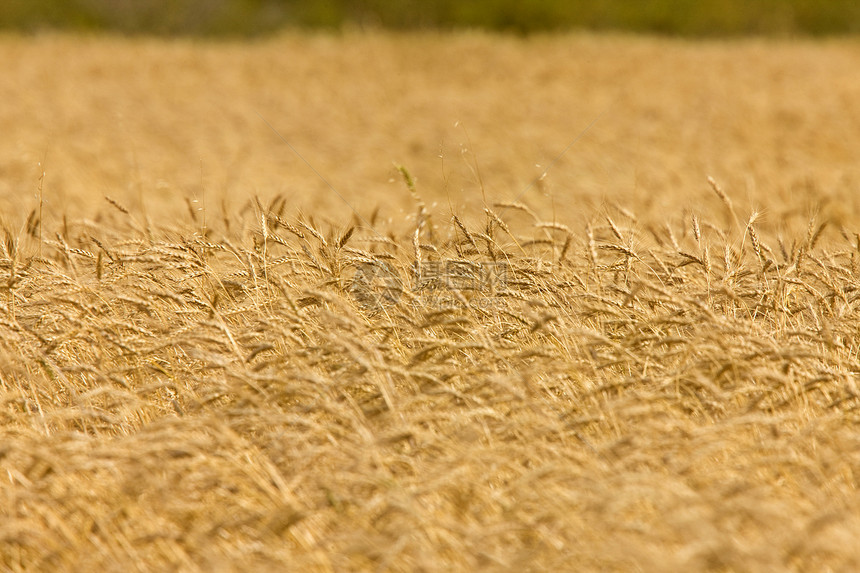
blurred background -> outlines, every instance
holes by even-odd
[[[105,31],[128,34],[248,37],[269,34],[286,28],[337,29],[347,28],[434,29],[475,28],[524,34],[564,30],[585,30],[653,33],[677,36],[823,36],[856,34],[860,29],[860,1],[848,0],[547,0],[528,2],[517,0],[143,0],[4,0],[0,16],[0,29],[32,33],[46,30]]]

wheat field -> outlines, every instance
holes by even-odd
[[[53,35],[0,38],[0,225],[0,568],[5,571],[545,571],[850,571],[860,568],[860,455],[858,361],[860,233],[860,45],[852,41],[683,41],[615,36],[404,35],[350,32],[339,35],[288,35],[252,44]]]

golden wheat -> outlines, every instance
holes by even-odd
[[[855,48],[841,44],[680,43],[648,39],[575,37],[524,40],[468,35],[439,38],[347,34],[345,38],[291,36],[252,46],[54,37],[0,38],[5,51],[46,58],[61,51],[81,56],[30,83],[0,85],[21,110],[41,110],[67,146],[43,157],[21,113],[4,121],[2,191],[39,185],[39,197],[3,203],[0,286],[0,569],[12,571],[55,570],[490,570],[852,570],[860,567],[858,416],[860,219],[842,144],[811,125],[859,108],[851,94]],[[275,106],[282,95],[308,113],[284,120],[303,150],[325,149],[322,172],[370,190],[352,213],[317,180],[280,165],[286,150],[256,143],[272,134],[261,128],[243,144],[242,119],[202,93],[198,109],[180,103],[217,70],[223,90],[252,105]],[[530,135],[524,125],[555,125],[570,112],[548,104],[576,97],[588,116],[609,99],[640,114],[610,123],[547,172],[526,162],[565,132]],[[450,117],[465,112],[476,124],[463,167],[447,162],[439,190],[425,141],[452,135],[414,110]],[[772,99],[817,83],[786,73],[796,66],[833,86],[810,107]],[[387,143],[400,141],[405,124],[415,128],[406,166],[385,171]],[[379,82],[355,80],[348,107],[337,89],[360,56]],[[169,59],[180,68],[164,99],[141,103]],[[78,86],[76,73],[137,105],[143,117]],[[362,123],[370,101],[392,115],[385,141]],[[120,131],[123,121],[141,138],[137,149],[106,142]],[[33,79],[32,57],[9,62],[9,77]],[[269,79],[285,50],[296,54],[285,80]],[[613,82],[626,73],[642,92],[618,97]],[[138,58],[143,73],[124,76],[117,54]],[[204,140],[202,170],[182,151]],[[105,110],[102,132],[87,132],[97,119],[83,108]],[[534,117],[523,123],[523,107],[506,101],[534,101]],[[533,193],[518,194],[538,174],[547,178]],[[571,78],[594,87],[587,95],[572,93]],[[92,149],[77,146],[77,129],[90,133]],[[100,154],[90,173],[79,168],[90,152]],[[644,141],[635,156],[619,141]],[[732,123],[740,109],[753,125]],[[756,155],[776,146],[774,162]],[[671,138],[685,139],[681,160]],[[141,91],[129,93],[115,73]]]
[[[243,559],[249,543],[257,547],[252,561],[259,568],[287,560],[326,570],[376,565],[466,568],[488,566],[481,554],[500,565],[571,566],[583,559],[595,566],[656,568],[668,563],[729,568],[854,560],[853,546],[822,546],[810,529],[830,514],[828,530],[849,535],[855,520],[843,505],[853,494],[852,457],[845,457],[856,409],[856,276],[847,265],[858,254],[854,245],[803,237],[813,264],[794,269],[793,289],[778,296],[779,266],[750,265],[770,250],[748,223],[755,256],[712,268],[707,246],[701,257],[667,246],[641,255],[612,241],[624,235],[608,217],[610,234],[602,241],[590,230],[579,240],[593,246],[560,262],[521,253],[530,229],[548,228],[540,220],[517,227],[488,212],[488,222],[510,232],[511,243],[491,242],[510,274],[498,292],[433,298],[419,290],[366,304],[362,284],[332,275],[357,268],[343,244],[373,238],[374,230],[352,226],[332,244],[309,221],[279,219],[280,226],[304,229],[317,246],[301,233],[263,245],[255,235],[211,227],[205,244],[183,228],[152,230],[150,240],[122,242],[138,233],[130,222],[100,229],[98,238],[67,220],[68,239],[40,243],[30,235],[8,240],[4,269],[21,268],[5,289],[3,333],[5,519],[3,560],[8,568],[75,568],[95,563],[114,569],[130,559],[147,567],[195,568]],[[489,263],[480,250],[465,251],[456,242],[427,245],[441,261],[474,271]],[[406,292],[416,250],[406,247],[415,235],[400,238],[400,256],[386,259]],[[689,555],[653,555],[649,547],[664,536],[700,549]],[[622,535],[630,549],[620,552],[602,536]],[[725,252],[744,238],[725,227]],[[455,215],[451,226],[471,245],[471,234]],[[776,544],[764,534],[778,525],[786,538]],[[234,230],[254,227],[251,216],[229,223]],[[792,542],[791,563],[780,544]],[[112,255],[97,261],[92,247]],[[271,263],[279,258],[295,263],[285,268]]]

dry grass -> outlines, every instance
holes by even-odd
[[[74,49],[97,76],[121,54],[138,51],[144,68],[154,52],[207,68],[227,53],[230,89],[277,60],[278,48],[306,46],[309,60],[344,70],[347,42],[380,55],[368,65],[401,70],[399,57],[430,58],[413,76],[431,86],[451,49],[499,50],[524,71],[563,64],[574,46],[597,57],[610,46],[627,59],[658,54],[691,66],[629,98],[697,126],[713,125],[713,141],[750,143],[703,153],[703,140],[683,129],[688,155],[673,156],[653,117],[633,126],[610,120],[593,143],[575,147],[538,188],[518,197],[535,171],[519,162],[525,149],[493,134],[520,126],[520,104],[503,104],[520,85],[486,100],[486,107],[510,110],[468,134],[481,142],[445,166],[448,185],[434,191],[428,170],[415,183],[408,163],[386,192],[366,192],[356,216],[344,215],[335,195],[295,162],[287,175],[263,166],[275,153],[265,125],[245,139],[212,114],[210,94],[177,132],[146,134],[143,124],[173,117],[168,96],[157,96],[134,118],[139,171],[128,170],[122,145],[78,138],[100,114],[71,110],[82,95],[73,93],[26,137],[24,116],[3,118],[25,155],[4,171],[3,186],[37,185],[31,155],[61,115],[54,141],[90,143],[99,163],[83,164],[74,146],[50,145],[42,219],[35,197],[6,207],[0,266],[0,564],[6,570],[427,570],[853,570],[860,567],[860,458],[858,366],[860,218],[850,191],[855,171],[835,135],[813,129],[855,85],[828,75],[857,54],[853,45],[680,44],[601,38],[544,39],[533,43],[471,36],[440,38],[290,38],[259,46],[201,46],[58,38],[3,40],[4,55]],[[791,77],[750,88],[775,95],[727,133],[716,118],[695,116],[672,86],[717,83],[715,76],[693,74],[695,61],[721,62],[739,77],[783,68],[786,54],[834,82],[832,91],[806,103],[779,100]],[[631,188],[599,191],[603,182],[621,182],[608,153],[639,128],[662,162]],[[302,150],[318,135],[334,157],[358,137],[353,117],[342,133],[303,114]],[[210,192],[181,190],[202,174],[171,137],[207,140],[206,154],[225,153],[227,167],[203,161]],[[756,146],[782,126],[771,106],[794,109],[794,130],[832,146],[824,150],[786,139],[776,151]],[[368,159],[390,160],[372,143],[344,171],[317,164],[328,177],[373,185]],[[411,92],[391,112],[449,113],[445,104]],[[597,64],[627,66],[612,54],[578,65],[582,74],[604,74]],[[712,106],[713,115],[747,107],[745,96]],[[686,162],[721,160],[713,178]],[[245,140],[268,155],[220,149]],[[397,130],[360,136],[395,146]],[[423,122],[414,137],[426,142],[440,136]],[[448,89],[469,110],[475,93]],[[812,161],[778,169],[782,154]],[[856,118],[859,104],[845,99],[845,117]],[[316,193],[281,189],[277,177]],[[581,101],[601,103],[606,85]],[[728,66],[740,51],[749,67]],[[178,88],[140,79],[151,90]],[[395,90],[381,74],[377,90]],[[550,63],[529,58],[544,49]],[[48,97],[40,86],[30,102]]]

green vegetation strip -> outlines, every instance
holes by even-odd
[[[275,32],[287,28],[338,29],[347,26],[363,26],[396,29],[435,29],[472,28],[522,33],[588,29],[687,36],[788,35],[820,36],[856,34],[860,29],[860,4],[851,0],[814,1],[810,0],[655,0],[644,2],[629,0],[610,0],[594,2],[588,0],[525,2],[514,0],[440,0],[432,2],[405,0],[386,2],[379,0],[312,0],[303,2],[284,0],[148,0],[118,2],[110,0],[6,0],[0,15],[0,29],[31,32],[46,29],[89,31],[109,31],[140,34],[217,36],[250,36]]]

